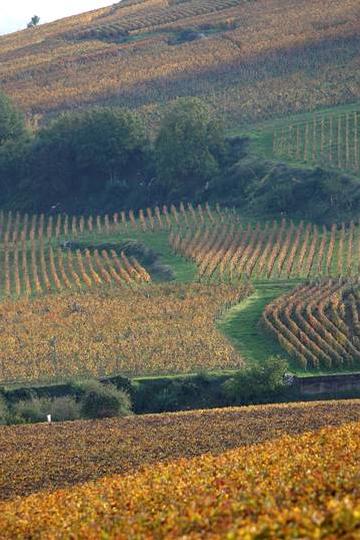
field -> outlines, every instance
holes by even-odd
[[[228,126],[235,127],[277,116],[359,101],[359,16],[357,0],[318,0],[315,4],[304,0],[259,0],[250,2],[242,0],[190,0],[178,3],[161,0],[145,0],[141,2],[121,3],[96,11],[0,37],[0,74],[3,88],[30,116],[34,125],[45,114],[95,103],[114,103],[139,109],[147,116],[151,125],[156,125],[161,105],[179,96],[197,95],[205,98],[224,119]],[[196,38],[190,41],[181,37],[190,29]]]
[[[360,422],[353,422],[336,428],[328,427],[318,432],[294,436],[286,435],[276,440],[232,450],[218,456],[208,455],[145,467],[143,471],[127,476],[114,476],[81,486],[55,491],[49,494],[41,493],[18,500],[0,503],[0,524],[3,538],[145,538],[326,538],[357,538],[360,524],[359,491]]]
[[[35,425],[0,427],[0,499],[8,499],[41,491],[79,484],[105,476],[130,474],[148,464],[211,453],[215,455],[237,447],[259,443],[279,437],[285,434],[299,434],[303,432],[360,420],[360,400],[271,405],[186,412],[156,415],[146,415],[97,421],[81,421],[58,423],[49,426],[39,424]]]

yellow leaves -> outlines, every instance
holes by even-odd
[[[242,366],[243,362],[223,336],[215,329],[214,318],[223,305],[236,301],[245,291],[226,286],[176,285],[149,286],[145,289],[131,290],[124,288],[101,289],[94,291],[71,293],[66,292],[33,299],[24,298],[15,302],[7,301],[0,305],[0,319],[7,322],[1,326],[0,355],[0,380],[46,380],[54,377],[87,374],[99,375],[119,373],[131,375],[179,373],[193,372],[202,369],[233,368]],[[56,337],[56,348],[49,348],[49,342]]]
[[[241,539],[270,538],[357,538],[360,526],[360,486],[359,482],[360,426],[358,422],[292,437],[288,436],[258,445],[243,447],[216,456],[209,455],[149,466],[137,473],[127,476],[115,476],[73,488],[35,495],[0,504],[0,526],[4,539],[17,537],[66,538],[94,538],[123,539],[134,538],[165,539],[186,538]],[[347,441],[352,440],[353,451],[348,453]],[[341,466],[341,481],[338,480],[339,462]]]
[[[207,453],[218,454],[233,448],[273,439],[285,434],[293,434],[360,419],[360,400],[298,404],[256,406],[155,415],[145,415],[99,421],[79,421],[52,424],[51,428],[45,424],[0,427],[0,499],[29,494],[36,491],[72,485],[114,474],[124,474],[138,469],[147,464],[174,459],[192,457]],[[296,496],[305,488],[303,477],[310,476],[311,470],[308,466],[307,453],[318,460],[321,453],[309,445],[307,451],[298,458],[296,467],[288,468],[288,479],[293,479],[293,483],[285,493],[268,494],[263,506],[270,511],[274,504],[283,504],[283,499]],[[238,462],[238,470],[246,471],[248,480],[254,483],[254,499],[256,504],[257,493],[269,480],[269,469],[276,460],[276,456],[268,453],[259,467],[244,460]],[[242,511],[249,504],[240,491],[235,501],[231,499],[230,493],[221,469],[212,470],[212,485],[221,495],[227,505],[237,511]],[[348,431],[337,444],[333,443],[332,451],[337,453],[339,445],[347,444],[346,462],[357,452],[358,443]],[[181,476],[174,487],[172,475],[166,470],[161,477],[160,484],[172,486],[174,493],[183,490],[187,480]],[[309,482],[325,483],[330,478],[325,471],[317,471]],[[341,484],[344,475],[343,462],[337,464],[337,484]],[[326,447],[327,439],[319,436],[317,440],[317,448]],[[209,493],[203,500],[208,507],[213,496]],[[187,490],[186,499],[191,504],[191,490]],[[188,465],[183,461],[184,469]]]

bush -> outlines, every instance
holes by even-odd
[[[7,424],[8,420],[9,411],[5,400],[1,395],[0,397],[0,425],[2,425]]]
[[[102,418],[118,416],[123,416],[131,414],[131,402],[129,396],[125,391],[117,389],[113,384],[105,384],[95,381],[89,381],[78,384],[78,388],[80,393],[81,415],[86,418]]]
[[[14,404],[12,408],[12,415],[16,420],[16,422],[20,421],[32,423],[44,421],[46,420],[46,414],[43,413],[40,406],[41,400],[38,398],[33,398],[30,400],[22,400]]]
[[[59,421],[74,420],[80,417],[80,407],[74,397],[68,396],[52,398],[41,397],[43,398],[34,397],[28,400],[22,400],[14,404],[12,408],[12,417],[16,422],[20,421],[29,422],[29,423],[46,421],[47,415],[50,413],[53,421]]]
[[[240,371],[234,376],[230,378],[223,383],[223,390],[225,395],[232,403],[239,404],[244,404],[265,402],[279,396],[279,395],[285,388],[285,384],[284,380],[287,369],[287,361],[277,356],[275,357],[270,357],[261,365],[256,366]]]

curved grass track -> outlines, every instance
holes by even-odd
[[[300,282],[297,280],[278,281],[280,280],[268,281],[262,281],[254,282],[254,292],[240,303],[230,308],[218,322],[218,327],[231,342],[236,349],[250,366],[260,363],[270,356],[275,355],[279,355],[288,360],[291,372],[299,375],[310,374],[310,373],[299,368],[296,361],[289,356],[272,337],[267,334],[258,324],[262,313],[266,305],[271,302],[279,296],[288,292]],[[318,371],[313,374],[319,375]]]

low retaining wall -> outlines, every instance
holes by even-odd
[[[332,394],[360,391],[360,373],[354,373],[352,374],[342,374],[307,377],[294,377],[294,384],[297,388],[298,392],[303,395]]]

